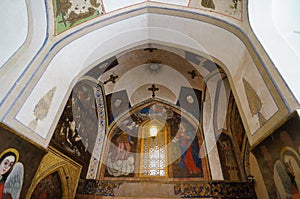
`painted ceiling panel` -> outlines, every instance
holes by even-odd
[[[176,5],[176,6],[195,8],[200,12],[207,11],[212,15],[219,14],[224,15],[231,18],[235,20],[242,21],[242,10],[243,6],[242,4],[242,0],[175,0],[156,0],[152,1],[142,0],[120,0],[118,1],[106,0],[53,0],[53,6],[55,26],[55,36],[69,29],[74,27],[79,24],[83,23],[100,16],[105,14],[133,6],[139,4],[146,2],[152,2],[156,3],[165,4],[172,6]]]

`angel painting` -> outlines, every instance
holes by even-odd
[[[19,158],[19,153],[16,149],[12,148],[9,148],[5,150],[0,154],[0,199],[9,197],[13,199],[19,199],[21,190],[22,188],[24,173],[24,167],[22,163],[18,162]]]

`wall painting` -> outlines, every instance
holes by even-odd
[[[98,131],[98,123],[96,107],[95,95],[94,90],[94,86],[87,81],[82,81],[76,84],[68,100],[63,112],[57,125],[50,143],[51,147],[52,146],[77,162],[84,166],[83,168],[81,177],[85,179],[89,164],[90,160],[94,147]]]
[[[299,115],[295,113],[289,120],[253,149],[253,153],[257,159],[269,196],[269,198],[300,198],[300,148],[300,122]]]
[[[0,185],[0,198],[8,198],[12,197],[13,199],[24,198],[35,174],[41,160],[46,153],[44,149],[40,148],[19,136],[10,129],[2,124],[0,126]]]
[[[55,34],[59,34],[64,31],[73,27],[88,20],[92,19],[100,15],[104,14],[104,9],[101,0],[53,0],[53,4],[55,17]]]

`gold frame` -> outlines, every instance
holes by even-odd
[[[46,177],[54,172],[58,172],[62,185],[62,198],[65,199],[74,198],[75,196],[82,167],[81,165],[75,162],[70,158],[64,155],[52,147],[49,147],[48,152],[42,160],[31,184],[26,195],[26,199],[30,199],[37,185]]]

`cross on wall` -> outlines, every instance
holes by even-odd
[[[150,91],[152,91],[152,97],[155,97],[155,92],[159,90],[160,89],[156,87],[155,84],[151,84],[153,85],[149,88],[147,89]]]

